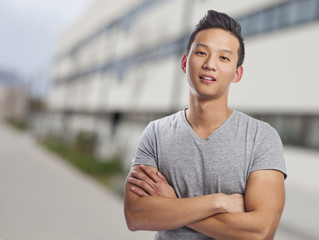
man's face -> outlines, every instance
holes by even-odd
[[[191,92],[195,96],[201,99],[214,99],[222,97],[226,97],[227,99],[229,86],[231,82],[238,82],[242,75],[242,66],[237,68],[238,54],[239,42],[237,38],[230,33],[224,30],[216,28],[208,29],[198,32],[192,44],[188,56],[184,55],[182,61],[182,68],[187,77]]]

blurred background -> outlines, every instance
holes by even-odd
[[[39,193],[55,195],[56,184],[61,188],[73,182],[72,189],[85,185],[93,179],[98,180],[100,186],[92,196],[89,209],[78,216],[88,204],[78,206],[82,211],[53,211],[56,219],[47,224],[41,239],[51,239],[54,235],[50,226],[57,232],[62,231],[66,239],[75,239],[74,232],[81,233],[76,239],[87,239],[81,230],[89,229],[87,221],[77,224],[85,219],[97,227],[93,232],[101,231],[101,235],[89,239],[151,239],[153,235],[149,233],[129,233],[126,229],[122,211],[123,184],[131,163],[138,140],[148,122],[186,108],[188,104],[188,85],[180,66],[180,60],[185,51],[190,32],[209,9],[225,12],[239,21],[242,26],[246,47],[243,78],[240,83],[231,85],[229,102],[231,107],[268,122],[278,130],[284,144],[288,173],[286,184],[286,205],[276,239],[319,239],[318,219],[319,183],[319,80],[317,72],[319,65],[319,0],[246,0],[242,1],[202,0],[81,0],[73,1],[5,0],[0,2],[0,54],[0,164],[0,239],[21,239],[18,234],[31,234],[26,239],[38,239],[30,229],[37,229],[39,208],[34,212],[23,201],[34,201],[34,195]],[[66,200],[62,195],[59,203],[47,197],[47,207],[51,209],[51,204],[66,207],[65,202],[73,203],[88,196],[91,186],[69,195]],[[69,180],[67,171],[62,178],[52,167],[57,162],[73,176]],[[71,226],[65,222],[63,231],[56,225],[56,221],[72,215]],[[60,159],[64,159],[86,174],[79,175]],[[17,206],[23,211],[30,210],[23,217]],[[29,219],[18,224],[16,220],[22,218]],[[100,206],[103,210],[93,210],[92,206]],[[104,209],[104,202],[108,202],[110,209]],[[27,227],[26,222],[34,222],[34,226]],[[27,182],[30,176],[34,177],[34,182]],[[95,198],[103,199],[97,204]],[[92,212],[97,211],[98,218]],[[101,215],[104,210],[109,213]]]

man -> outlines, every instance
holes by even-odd
[[[226,14],[210,10],[199,23],[190,37],[187,52],[182,58],[181,67],[186,76],[190,87],[189,100],[189,108],[167,117],[151,122],[143,132],[133,160],[133,165],[125,186],[125,217],[130,230],[148,230],[157,231],[154,239],[273,239],[283,210],[285,199],[284,180],[286,172],[281,141],[276,131],[268,124],[250,117],[243,113],[229,109],[227,101],[230,84],[240,82],[243,72],[244,46],[240,25]]]

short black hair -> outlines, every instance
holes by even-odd
[[[241,66],[243,64],[245,55],[245,51],[244,40],[243,38],[240,24],[235,20],[226,14],[224,13],[218,12],[214,10],[209,10],[206,15],[202,18],[196,26],[195,30],[191,33],[187,46],[187,55],[189,54],[191,47],[192,43],[193,43],[198,32],[208,29],[213,28],[217,28],[222,29],[229,32],[235,36],[238,40],[239,41],[238,58],[237,67]]]

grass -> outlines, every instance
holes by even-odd
[[[26,121],[20,121],[14,120],[10,118],[7,118],[6,121],[9,125],[16,129],[23,131],[27,130],[27,125]]]
[[[91,176],[104,185],[114,190],[119,194],[122,195],[122,184],[120,187],[119,184],[126,173],[122,165],[121,164],[121,160],[119,156],[114,156],[107,158],[103,159],[99,159],[95,157],[93,153],[95,146],[97,142],[97,138],[95,134],[86,132],[81,132],[76,135],[75,143],[71,146],[64,144],[63,139],[56,137],[48,137],[44,140],[40,142],[45,148],[59,155],[63,159],[83,172]],[[23,131],[27,130],[27,126],[26,121],[18,121],[11,119],[7,118],[6,121],[10,126],[18,130]]]
[[[112,187],[112,178],[125,174],[119,157],[115,156],[105,159],[98,159],[92,154],[88,152],[78,148],[77,145],[69,147],[60,140],[62,139],[52,138],[52,137],[41,142],[49,150],[54,152],[60,156],[68,162],[87,174],[93,177],[108,187]]]

